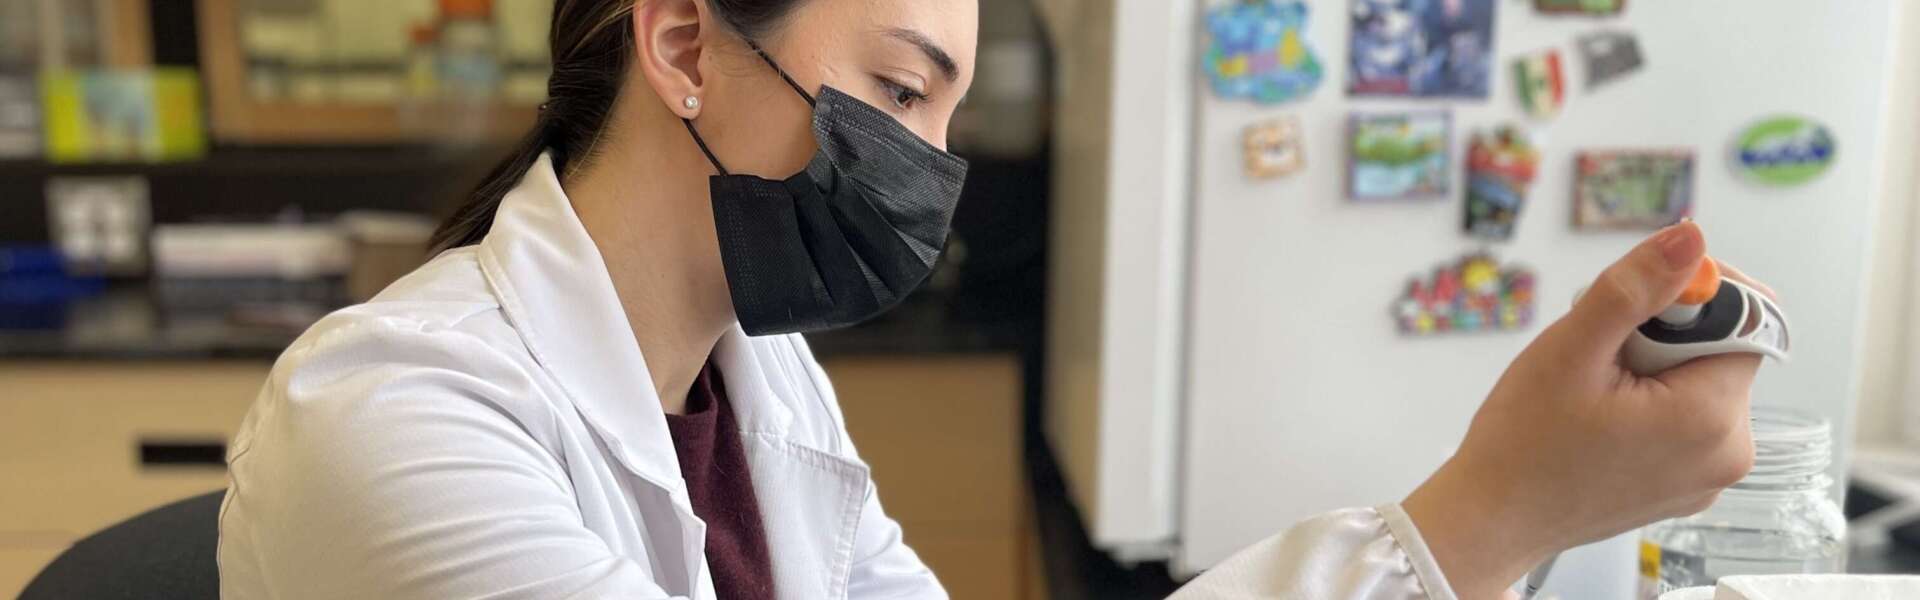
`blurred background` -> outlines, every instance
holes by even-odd
[[[1652,229],[1686,216],[1704,224],[1711,252],[1774,286],[1793,321],[1794,360],[1765,369],[1754,402],[1812,413],[1832,425],[1831,495],[1850,515],[1849,570],[1920,573],[1920,243],[1914,172],[1920,133],[1920,8],[1902,1],[1266,0],[1248,1],[982,0],[975,87],[954,119],[950,147],[972,163],[944,261],[929,283],[892,313],[854,328],[808,336],[839,390],[851,432],[910,543],[959,598],[1154,598],[1243,546],[1319,511],[1398,500],[1446,458],[1504,364],[1604,266]],[[224,488],[224,448],[280,350],[322,314],[367,298],[423,261],[431,228],[530,125],[545,93],[548,0],[0,0],[0,597],[20,592],[53,560],[90,536],[139,562],[150,549],[100,532],[150,509]],[[1555,577],[1564,598],[1631,598],[1638,581],[1637,533],[1570,553]],[[177,539],[211,553],[211,514],[192,513]]]

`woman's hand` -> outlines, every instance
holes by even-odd
[[[1549,327],[1515,359],[1475,416],[1458,452],[1402,503],[1460,598],[1493,599],[1546,556],[1573,546],[1609,537],[1653,521],[1703,511],[1723,488],[1741,479],[1753,464],[1748,397],[1761,358],[1754,354],[1727,354],[1699,358],[1651,377],[1637,377],[1620,366],[1617,354],[1632,330],[1676,300],[1706,252],[1700,228],[1689,222],[1662,229],[1604,272],[1567,315]]]

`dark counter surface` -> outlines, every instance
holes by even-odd
[[[97,297],[73,301],[64,307],[64,316],[50,328],[20,329],[0,329],[0,359],[144,360],[151,359],[247,358],[272,360],[300,333],[295,329],[238,325],[219,318],[171,316],[161,308],[143,287],[116,287]]]
[[[432,214],[465,194],[501,151],[478,148],[397,147],[368,149],[266,148],[217,148],[204,159],[185,163],[149,165],[55,165],[37,161],[0,161],[0,199],[12,200],[0,225],[0,244],[47,244],[42,191],[50,177],[71,175],[140,175],[150,183],[152,219],[155,224],[210,222],[266,222],[280,219],[290,206],[312,221],[360,208]],[[1037,351],[1045,288],[1047,158],[1041,156],[1015,159],[969,156],[968,180],[953,219],[953,236],[966,259],[941,261],[948,283],[919,291],[890,313],[855,327],[805,336],[820,355],[961,353]],[[163,308],[144,280],[134,280],[111,287],[106,294],[50,311],[1,308],[0,321],[0,359],[118,360],[224,358],[273,360],[305,327],[246,326],[218,315],[191,317]],[[21,321],[52,323],[35,330],[6,328]],[[295,323],[310,323],[319,311],[284,316]]]
[[[240,324],[218,316],[183,316],[166,312],[142,286],[117,286],[101,296],[66,305],[60,326],[44,329],[0,329],[0,359],[95,360],[275,359],[305,327],[275,327]],[[1037,342],[1037,320],[1023,321],[1003,318],[963,318],[947,296],[925,290],[914,295],[895,310],[872,321],[845,329],[806,335],[810,345],[817,355],[925,354],[1018,352]]]

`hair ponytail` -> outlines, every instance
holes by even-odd
[[[543,117],[542,123],[538,124],[512,147],[507,157],[490,169],[466,201],[441,223],[430,238],[430,247],[433,253],[478,243],[490,228],[501,201],[507,193],[513,189],[524,174],[536,161],[547,144]]]
[[[553,167],[563,178],[591,161],[595,144],[607,124],[635,50],[631,20],[635,0],[554,0],[549,40],[552,69],[548,82],[548,97],[532,130],[516,143],[506,158],[488,172],[467,201],[441,223],[430,240],[433,252],[479,243],[490,228],[501,202],[544,151],[552,154]],[[756,38],[766,33],[802,0],[692,0],[706,3],[727,25],[746,37]]]

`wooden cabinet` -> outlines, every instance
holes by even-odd
[[[75,362],[0,362],[0,591],[11,598],[49,561],[76,539],[161,504],[225,486],[225,473],[219,464],[144,464],[142,443],[178,449],[221,444],[232,437],[270,368],[266,362]],[[844,357],[825,360],[861,457],[871,466],[885,508],[903,527],[907,541],[942,579],[954,598],[1036,598],[1031,581],[1038,575],[1021,450],[1021,381],[1018,360],[1010,355],[909,356],[905,357]]]
[[[1022,388],[1019,362],[1014,355],[911,356],[907,357],[841,357],[824,359],[859,454],[869,464],[884,508],[903,528],[906,541],[938,575],[953,598],[1037,598],[1031,581],[1038,578],[1031,512],[1022,459]]]
[[[206,453],[232,437],[268,372],[268,362],[0,362],[0,483],[0,566],[0,597],[12,597],[48,561],[76,539],[161,504],[226,486],[222,465],[185,463],[148,464],[143,461],[143,443],[149,459],[170,460],[172,454]]]
[[[207,89],[212,136],[221,142],[251,144],[375,145],[417,143],[496,143],[514,140],[528,132],[536,119],[538,101],[517,102],[506,99],[361,102],[333,99],[315,102],[291,98],[261,98],[250,91],[250,61],[242,40],[262,33],[245,31],[242,15],[256,0],[199,0],[197,7],[200,62]],[[418,6],[405,5],[383,9],[401,16],[412,14]],[[393,64],[377,65],[397,74],[404,67],[395,58]],[[355,65],[347,64],[315,69],[321,71],[354,69]],[[362,2],[361,10],[377,4]],[[543,19],[535,29],[545,31]]]

